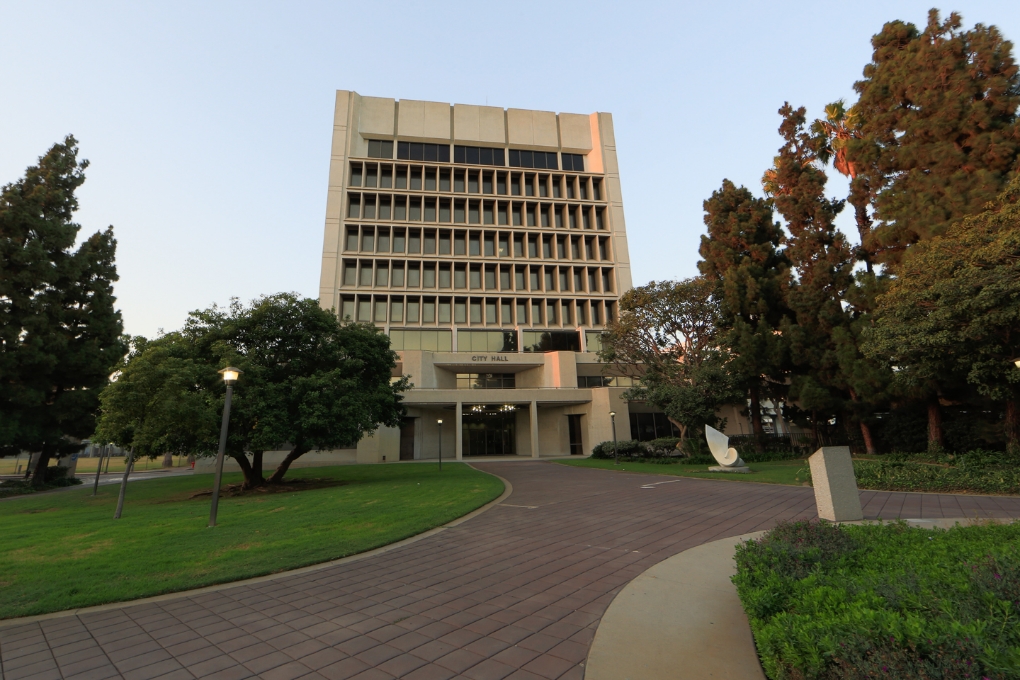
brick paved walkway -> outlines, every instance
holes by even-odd
[[[711,540],[770,528],[777,520],[812,517],[815,513],[811,488],[667,478],[572,468],[549,463],[509,462],[478,465],[511,480],[515,492],[501,504],[460,525],[404,547],[349,564],[188,597],[0,628],[0,680],[76,679],[179,680],[198,678],[289,680],[406,678],[410,679],[489,678],[580,680],[595,628],[614,595],[634,577],[662,559]],[[861,492],[867,517],[1020,516],[1020,499],[871,492]]]

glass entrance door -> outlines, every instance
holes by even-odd
[[[478,405],[474,406],[465,406],[462,417],[463,433],[463,456],[505,456],[516,455],[515,431],[516,427],[516,410],[514,406],[498,405]]]

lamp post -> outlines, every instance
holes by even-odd
[[[226,394],[222,418],[220,438],[216,462],[215,478],[210,515],[209,527],[216,527],[218,504],[220,490],[224,457],[227,438],[233,386],[242,371],[233,367],[228,367],[219,371],[226,385]]]
[[[439,430],[439,469],[441,472],[442,462],[442,429],[443,419],[437,419],[437,423]]]
[[[615,411],[611,411],[610,414],[611,419],[613,436],[614,446],[614,465],[618,465],[618,451],[616,430],[615,423]]]

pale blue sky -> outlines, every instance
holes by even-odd
[[[378,96],[583,113],[608,110],[614,115],[635,284],[696,274],[703,201],[727,177],[761,194],[760,178],[779,146],[777,109],[787,100],[817,116],[826,102],[853,97],[852,86],[870,56],[870,38],[887,20],[902,19],[924,25],[930,2],[816,2],[647,3],[465,2],[430,3],[342,2],[5,3],[0,31],[0,183],[12,182],[54,142],[73,132],[92,165],[80,194],[83,234],[113,224],[119,241],[117,293],[128,333],[149,335],[179,327],[191,309],[284,290],[317,296],[334,95],[337,88]],[[940,9],[961,11],[967,24],[996,24],[1009,39],[1020,39],[1020,2],[960,1]],[[834,177],[831,194],[845,190]]]

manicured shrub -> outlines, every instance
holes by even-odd
[[[979,457],[955,466],[904,462],[854,461],[854,468],[859,488],[896,491],[960,492],[991,494],[1020,494],[1020,469],[1006,466],[988,467],[981,464]]]
[[[684,452],[677,448],[681,440],[677,437],[666,437],[664,438],[659,438],[643,443],[643,445],[648,454],[654,457],[684,456]]]
[[[803,679],[850,680],[869,678],[1020,678],[1020,547],[1020,524],[975,526],[933,531],[908,527],[902,523],[838,527],[830,524],[800,522],[781,524],[757,541],[745,543],[736,550],[737,573],[733,580],[749,618],[763,667],[771,680]]]
[[[641,456],[644,452],[640,442],[636,440],[620,440],[615,443],[619,456],[629,458]],[[614,459],[614,441],[606,441],[594,446],[591,458],[602,459]]]

